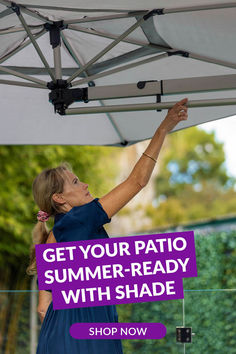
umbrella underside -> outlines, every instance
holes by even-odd
[[[114,145],[123,146],[151,138],[171,106],[180,99],[188,96],[189,120],[180,123],[176,130],[231,116],[236,113],[236,99],[235,95],[236,81],[236,51],[234,43],[234,30],[236,15],[236,4],[223,1],[195,1],[179,0],[177,9],[175,1],[146,1],[144,6],[143,1],[122,1],[117,4],[107,1],[100,2],[71,1],[51,1],[49,7],[45,1],[22,1],[16,4],[5,0],[0,0],[0,85],[1,119],[0,144],[66,144],[89,145]]]

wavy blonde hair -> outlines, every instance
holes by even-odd
[[[60,205],[55,202],[52,198],[54,193],[61,193],[63,192],[65,177],[64,175],[65,171],[72,171],[71,166],[66,162],[65,162],[55,168],[48,168],[42,171],[35,179],[32,186],[33,195],[34,199],[40,210],[48,213],[52,217],[61,212]],[[30,260],[29,265],[26,270],[27,275],[32,275],[37,274],[36,260],[35,253],[35,244],[41,244],[46,243],[48,237],[50,232],[46,224],[46,222],[38,221],[35,226],[32,232],[32,239],[33,243],[30,248]]]

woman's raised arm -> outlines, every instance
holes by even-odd
[[[188,115],[186,106],[188,99],[186,98],[176,103],[169,111],[167,115],[158,128],[155,133],[147,148],[134,167],[132,171],[126,180],[117,186],[107,194],[99,199],[99,201],[110,219],[114,215],[123,207],[148,183],[166,135],[181,121],[187,119]]]

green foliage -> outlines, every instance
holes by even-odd
[[[112,188],[117,166],[113,162],[114,156],[117,152],[116,148],[83,146],[0,146],[0,162],[1,166],[0,177],[0,207],[1,211],[0,220],[0,269],[7,265],[13,265],[18,269],[19,264],[28,262],[29,248],[31,241],[31,232],[35,222],[38,209],[33,200],[32,193],[32,183],[37,174],[47,167],[55,167],[65,161],[69,162],[80,179],[88,183],[91,193],[96,196],[100,196]]]
[[[224,186],[230,178],[227,175],[226,170],[223,164],[225,160],[223,148],[223,144],[216,141],[215,138],[214,132],[208,133],[196,127],[191,127],[193,128],[172,134],[169,138],[167,146],[162,162],[164,170],[163,169],[161,184],[158,183],[158,193],[166,195],[177,195],[182,192],[184,185],[189,184],[195,185],[200,183],[205,180],[213,182],[217,182],[217,185]],[[164,182],[170,182],[167,184]]]
[[[223,148],[223,144],[216,141],[214,133],[208,133],[196,127],[191,128],[169,135],[162,151],[161,159],[159,165],[159,172],[155,182],[156,196],[154,204],[147,207],[146,213],[152,220],[152,227],[183,223],[201,219],[212,218],[219,216],[235,213],[235,203],[236,191],[234,190],[235,178],[228,176],[224,164],[225,158]]]
[[[38,209],[33,200],[32,191],[32,184],[35,177],[44,169],[50,167],[55,167],[61,163],[66,161],[70,163],[74,171],[82,181],[87,182],[92,195],[99,197],[108,192],[114,185],[114,180],[117,170],[114,159],[119,150],[111,147],[69,146],[0,146],[0,162],[1,166],[0,175],[0,207],[1,211],[0,220],[0,289],[19,289],[22,284],[23,289],[28,289],[30,277],[26,276],[25,271],[29,261],[29,247],[31,243],[31,233],[35,223]],[[23,299],[19,294],[10,293],[8,297],[3,295],[0,299],[0,333],[0,351],[7,352],[25,353],[29,352],[29,304],[22,303]],[[21,311],[20,317],[18,318],[19,311]]]
[[[196,334],[192,344],[186,344],[186,352],[194,354],[199,353],[219,354],[223,353],[227,353],[231,354],[235,353],[236,343],[235,329],[236,315],[236,292],[212,291],[205,291],[202,289],[236,289],[236,236],[235,232],[227,233],[221,233],[215,233],[205,236],[195,235],[195,242],[196,254],[197,260],[198,276],[194,278],[185,278],[183,282],[185,291],[184,295],[185,311],[185,325],[191,327]],[[182,326],[183,322],[183,309],[182,300],[172,300],[168,301],[130,304],[118,306],[119,316],[119,322],[162,322],[167,328],[167,335],[162,340],[127,340],[123,341],[124,353],[129,354],[135,353],[137,354],[172,353],[170,354],[183,353],[183,344],[176,344],[175,333],[176,326]],[[191,290],[202,290],[200,291],[189,291]]]

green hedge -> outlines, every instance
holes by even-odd
[[[191,327],[196,334],[193,338],[193,342],[186,345],[186,353],[196,353],[219,354],[226,353],[231,354],[236,353],[236,292],[230,292],[220,291],[216,292],[198,291],[188,291],[186,290],[213,289],[236,289],[236,232],[223,232],[219,233],[213,233],[205,236],[201,235],[195,235],[195,242],[198,273],[198,277],[194,278],[186,278],[183,280],[185,292],[184,302],[185,306],[185,325]],[[183,324],[183,300],[172,300],[168,301],[130,304],[117,306],[119,314],[119,322],[161,322],[167,327],[167,333],[166,337],[160,340],[123,340],[124,353],[127,354],[177,353],[183,353],[183,345],[176,343],[175,334],[175,328]]]

